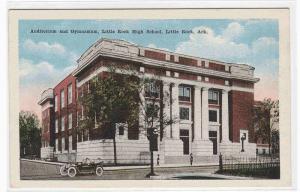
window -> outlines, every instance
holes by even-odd
[[[72,102],[72,85],[71,83],[68,87],[68,104],[71,104]]]
[[[182,101],[191,101],[191,88],[189,87],[184,86],[180,85],[179,88],[179,100]]]
[[[58,133],[58,119],[56,119],[55,122],[55,133]]]
[[[218,122],[218,117],[217,116],[218,112],[215,110],[209,110],[209,121],[212,122]]]
[[[62,90],[60,94],[60,98],[61,108],[64,108],[64,90]]]
[[[62,117],[61,120],[61,131],[64,131],[65,129],[65,124],[64,117]]]
[[[71,129],[72,127],[72,114],[71,112],[68,116],[68,128]]]
[[[209,90],[208,95],[208,100],[209,104],[219,104],[219,92],[217,91]]]
[[[55,107],[55,111],[57,111],[57,101],[58,103],[57,99],[57,95],[55,95],[55,104],[54,102]]]
[[[151,82],[147,84],[146,83],[145,90],[145,97],[152,97],[159,98],[160,87],[159,86],[156,82]]]
[[[119,131],[119,135],[124,135],[124,125],[123,127],[122,125],[118,127]]]
[[[183,120],[189,120],[190,119],[189,116],[190,115],[189,112],[189,108],[181,107],[180,108],[180,119]]]

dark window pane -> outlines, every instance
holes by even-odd
[[[212,122],[217,122],[217,111],[213,110],[209,110],[209,121]]]
[[[209,137],[217,137],[217,131],[209,131]]]
[[[189,130],[187,130],[181,129],[180,132],[180,136],[189,136]]]
[[[189,120],[189,108],[180,108],[180,119],[185,120]]]
[[[119,126],[119,135],[124,135],[124,127],[123,126]]]

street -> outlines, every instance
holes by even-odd
[[[40,163],[29,161],[24,161],[22,160],[20,165],[21,173],[21,179],[28,180],[99,180],[146,180],[145,176],[149,173],[150,169],[149,167],[145,168],[124,169],[108,170],[109,168],[104,167],[104,174],[100,177],[92,174],[84,175],[78,175],[73,178],[66,176],[61,176],[59,173],[59,165],[44,163]],[[164,176],[163,180],[164,179],[196,179],[193,175],[197,174],[197,179],[212,179],[214,178],[204,176],[214,173],[217,170],[218,166],[186,166],[184,167],[155,167],[155,173],[160,176]]]

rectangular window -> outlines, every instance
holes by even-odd
[[[71,104],[72,102],[72,85],[71,83],[68,87],[68,104]]]
[[[180,119],[183,120],[189,120],[190,118],[189,117],[190,115],[189,108],[184,107],[180,107]]]
[[[71,112],[68,116],[68,128],[71,129],[72,127],[72,114]]]
[[[179,101],[189,101],[190,103],[191,99],[191,87],[187,87],[187,86],[180,85],[179,88]]]
[[[64,117],[62,117],[61,120],[61,131],[64,131],[65,129],[65,124]]]
[[[218,112],[215,110],[209,110],[209,121],[212,122],[218,122],[218,120],[217,116]]]
[[[64,90],[62,90],[60,94],[60,100],[61,108],[64,108]]]
[[[54,102],[55,108],[55,113],[57,110],[57,104],[58,100],[57,99],[57,95],[55,95],[55,104]]]
[[[121,125],[117,128],[119,129],[119,135],[124,135],[124,127],[125,126]]]
[[[58,119],[56,119],[55,122],[55,133],[58,133]]]
[[[159,98],[160,89],[159,85],[155,82],[151,82],[145,85],[145,97]]]
[[[209,90],[208,95],[208,100],[209,104],[219,104],[219,92],[217,91]]]

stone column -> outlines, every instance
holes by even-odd
[[[197,86],[195,86],[194,89],[194,139],[197,140],[201,139],[201,121],[202,117],[201,104],[201,87]]]
[[[164,82],[163,85],[163,100],[164,106],[163,110],[164,118],[167,118],[165,119],[170,120],[171,117],[170,116],[171,99],[170,90],[170,83],[168,82]],[[164,137],[169,138],[171,137],[171,126],[169,125],[164,128]]]
[[[142,89],[139,95],[139,96],[141,100],[140,108],[139,113],[139,138],[142,139],[146,139],[147,130],[146,132],[145,127],[145,109],[146,105],[145,98],[145,91],[143,86]]]
[[[180,117],[179,116],[179,100],[178,95],[179,97],[179,92],[178,83],[173,83],[172,86],[172,107],[172,119],[176,120],[176,123],[172,124],[171,137],[175,139],[179,139],[179,121]]]
[[[229,142],[229,121],[228,117],[229,113],[228,104],[228,91],[226,90],[222,90],[222,142]]]
[[[203,140],[207,140],[209,139],[208,134],[209,119],[208,102],[208,88],[204,87],[202,89],[202,138]]]

